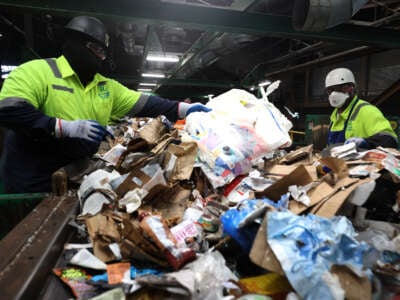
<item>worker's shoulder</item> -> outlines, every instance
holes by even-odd
[[[49,68],[48,61],[47,63],[46,59],[33,59],[35,60],[31,60],[22,64],[17,68],[20,70],[24,70],[41,71],[46,70],[46,68]]]
[[[361,99],[359,99],[356,109],[357,110],[359,111],[359,114],[366,115],[373,113],[381,113],[381,112],[378,107],[377,107],[369,102]]]
[[[112,78],[107,77],[99,73],[97,73],[96,76],[96,80],[101,84],[106,84],[113,87],[114,88],[126,88],[125,86],[116,80]]]

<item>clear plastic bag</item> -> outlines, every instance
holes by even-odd
[[[199,112],[190,114],[186,119],[185,129],[197,143],[199,147],[199,156],[201,160],[207,163],[216,175],[226,177],[227,173],[231,173],[235,176],[247,173],[250,169],[253,161],[260,158],[284,145],[289,145],[291,141],[288,131],[292,124],[276,108],[272,109],[273,104],[266,102],[243,90],[233,89],[209,101],[207,105],[213,110],[209,113]]]

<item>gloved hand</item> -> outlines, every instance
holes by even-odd
[[[352,142],[355,143],[356,146],[360,148],[366,148],[368,145],[367,141],[365,139],[358,137],[352,137],[348,139],[347,139],[344,144],[347,144]]]
[[[178,114],[179,118],[184,118],[193,112],[207,112],[211,111],[211,109],[204,105],[200,103],[193,103],[191,104],[183,102],[180,102],[179,105]]]
[[[68,121],[61,119],[56,118],[55,135],[58,138],[66,137],[75,138],[80,138],[92,142],[100,143],[103,139],[106,134],[110,134],[106,129],[106,128],[101,125],[97,122],[92,120],[80,120]]]

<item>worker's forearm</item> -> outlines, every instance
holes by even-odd
[[[0,126],[35,137],[39,137],[45,135],[52,135],[55,127],[55,118],[47,116],[41,112],[25,100],[21,98],[7,98],[0,101]]]
[[[139,100],[128,114],[128,116],[135,117],[156,117],[160,115],[165,115],[170,121],[175,122],[178,118],[178,108],[179,102],[166,99],[156,96],[150,96],[146,97],[143,97]]]
[[[379,133],[365,139],[369,146],[369,150],[375,148],[379,146],[387,148],[397,148],[398,144],[397,139],[396,139],[391,135],[387,133]]]

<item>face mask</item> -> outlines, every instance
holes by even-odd
[[[67,41],[63,47],[63,53],[67,59],[73,69],[77,74],[82,82],[86,85],[86,83],[91,81],[96,73],[100,71],[103,61],[103,60],[98,57],[89,49],[85,45],[85,44],[79,41]]]
[[[349,97],[349,94],[340,92],[333,91],[329,96],[329,101],[331,106],[337,108],[339,108],[343,106],[343,105]]]

